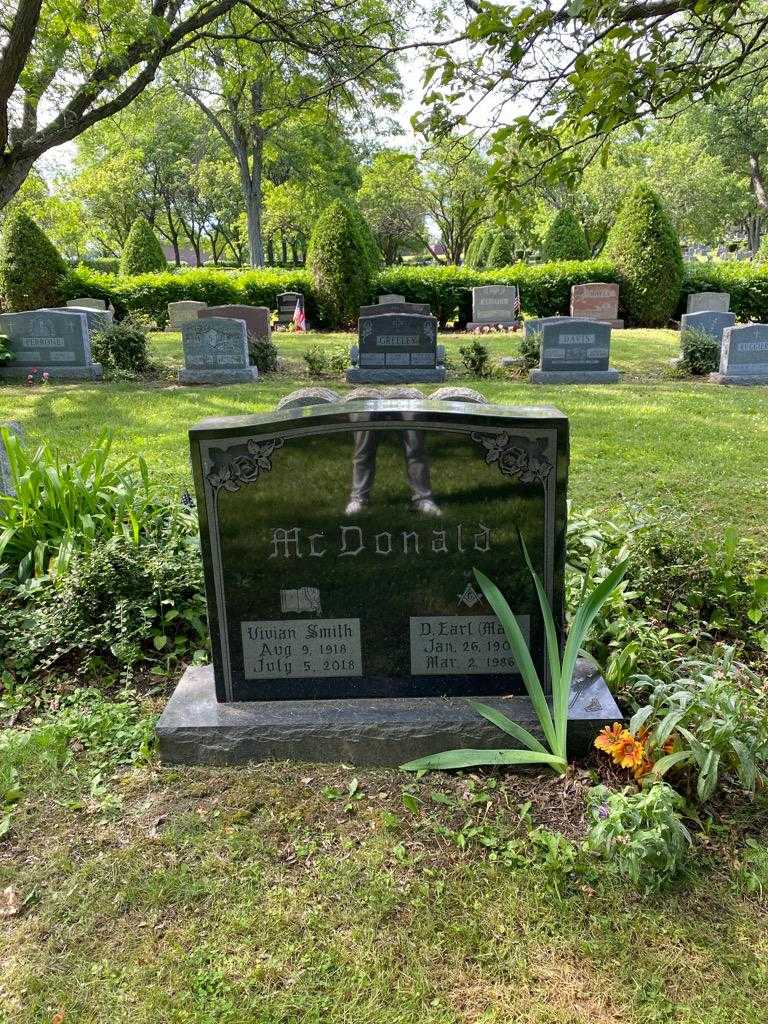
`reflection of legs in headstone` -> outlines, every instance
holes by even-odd
[[[355,445],[353,455],[352,487],[349,501],[346,508],[346,515],[358,514],[368,504],[375,479],[378,436],[374,431],[355,432]]]
[[[403,432],[402,439],[405,456],[408,481],[415,510],[425,515],[440,515],[441,511],[434,501],[431,486],[430,469],[423,432],[416,430],[407,430]]]

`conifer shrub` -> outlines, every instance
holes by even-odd
[[[486,252],[488,248],[486,244],[493,229],[486,225],[477,228],[473,235],[469,245],[465,254],[464,264],[467,268],[474,269],[480,269],[481,265],[481,256]]]
[[[678,304],[684,274],[684,270],[678,237],[657,195],[646,184],[640,184],[624,203],[610,232],[602,255],[613,264],[621,287],[621,299],[626,318],[630,325],[650,327],[664,326],[671,318]]]
[[[156,235],[147,221],[143,217],[139,217],[133,223],[130,229],[120,261],[120,273],[127,276],[167,270],[167,261]]]
[[[485,264],[486,269],[500,269],[512,265],[515,261],[515,252],[513,243],[508,234],[503,231],[499,231],[493,240]]]
[[[56,307],[62,303],[67,271],[66,264],[48,237],[29,215],[19,210],[8,215],[0,242],[0,294],[5,311],[15,312],[39,308]]]
[[[353,324],[357,317],[359,309],[370,297],[375,274],[369,242],[360,228],[358,218],[348,205],[336,199],[319,216],[309,244],[306,262],[323,324],[329,327],[339,327]]]
[[[542,248],[542,254],[544,259],[552,262],[570,260],[585,260],[590,258],[591,254],[582,227],[571,211],[567,209],[562,209],[556,215],[551,223],[546,235]]]

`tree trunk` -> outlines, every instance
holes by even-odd
[[[274,243],[272,237],[267,240],[267,262],[269,266],[274,266],[275,261],[274,248]]]
[[[287,264],[288,257],[287,252],[287,241],[285,235],[281,233],[281,263],[284,268]]]
[[[759,207],[764,210],[768,210],[768,197],[758,155],[753,153],[749,158],[751,188],[755,199]]]
[[[35,160],[10,161],[5,157],[0,160],[0,210],[3,210],[16,195],[29,174]]]

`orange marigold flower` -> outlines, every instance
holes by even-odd
[[[623,735],[626,731],[620,723],[614,723],[613,725],[604,727],[595,739],[594,744],[595,747],[610,754],[617,745],[621,742]]]
[[[642,743],[635,739],[626,729],[620,741],[611,752],[614,761],[620,766],[624,768],[635,768],[642,764],[645,759],[645,749]]]

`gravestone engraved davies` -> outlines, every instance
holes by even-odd
[[[687,329],[695,329],[709,335],[721,346],[724,330],[735,325],[736,319],[735,314],[729,312],[701,311],[702,312],[683,314],[680,323],[681,333]]]
[[[618,320],[619,285],[614,283],[595,282],[575,285],[571,289],[570,311],[571,317],[590,320],[607,322],[614,328],[621,329],[624,325],[623,320]]]
[[[358,324],[358,345],[351,348],[350,355],[351,366],[347,370],[347,381],[353,383],[407,382],[441,382],[445,379],[444,346],[437,344],[437,318],[418,315],[393,313],[371,317],[360,317]]]
[[[107,310],[107,305],[105,300],[92,297],[82,297],[66,301],[66,307],[87,308],[97,310]]]
[[[207,303],[193,300],[183,300],[168,303],[167,307],[169,319],[169,324],[165,331],[169,332],[180,331],[183,324],[197,319],[199,311],[207,308]]]
[[[238,319],[245,323],[248,337],[271,340],[271,313],[267,307],[258,307],[246,305],[231,304],[204,308],[198,311],[198,319],[215,318]]]
[[[200,383],[223,384],[252,382],[258,378],[257,367],[249,365],[248,340],[245,321],[231,318],[213,317],[186,322],[182,327],[182,338],[185,366],[179,372],[178,378],[180,383]]]
[[[689,294],[687,302],[687,313],[706,312],[728,312],[730,303],[730,294],[725,292],[702,292]]]
[[[761,384],[768,385],[768,324],[751,324],[725,328],[722,341],[719,372],[710,375],[710,380],[717,383],[730,384]]]
[[[84,312],[65,309],[0,314],[0,334],[5,335],[12,357],[10,361],[0,363],[0,378],[27,377],[33,369],[48,374],[51,380],[83,379],[98,380],[102,378],[102,366],[92,360],[88,322]]]
[[[302,312],[304,312],[304,298],[303,294],[295,291],[287,291],[277,295],[278,324],[285,325],[293,322],[297,304],[298,303]]]
[[[539,367],[528,372],[531,383],[615,383],[619,378],[619,372],[609,368],[611,326],[605,322],[571,319],[554,323],[548,323],[543,325]]]
[[[394,313],[427,316],[431,316],[431,309],[428,303],[416,303],[401,301],[396,302],[392,302],[361,306],[358,315],[359,318],[394,314]]]
[[[389,764],[449,746],[498,746],[498,735],[467,707],[466,695],[483,695],[535,730],[520,674],[500,624],[476,583],[474,566],[490,575],[509,599],[547,690],[545,635],[535,588],[516,537],[520,528],[553,610],[559,636],[563,625],[568,419],[554,408],[518,408],[407,400],[357,401],[205,421],[190,431],[214,666],[187,670],[157,728],[165,761],[217,763],[277,757]],[[602,681],[591,679],[574,687],[571,738],[586,747],[598,727],[618,713]],[[372,485],[363,511],[348,512],[360,465],[355,461],[365,447],[376,462],[364,468]],[[438,514],[417,511],[425,485]],[[376,434],[375,450],[366,440]]]
[[[515,326],[519,318],[519,301],[518,290],[516,286],[497,285],[478,286],[472,289],[472,321],[467,324],[467,329],[472,330],[477,327],[492,325],[501,326]]]

